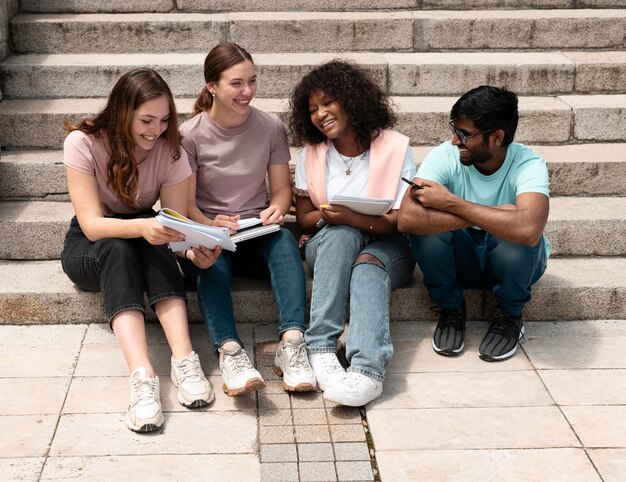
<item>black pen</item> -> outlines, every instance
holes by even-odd
[[[423,189],[423,187],[419,185],[418,185],[412,181],[403,177],[402,176],[402,180],[410,185],[412,189],[416,190]]]

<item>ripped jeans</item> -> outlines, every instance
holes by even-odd
[[[369,235],[357,229],[344,225],[327,225],[307,242],[305,252],[306,261],[314,276],[311,302],[310,325],[304,336],[309,353],[335,352],[337,341],[344,329],[347,302],[350,297],[350,324],[346,347],[346,357],[351,366],[348,370],[358,372],[378,380],[384,379],[385,371],[393,353],[389,327],[390,316],[389,311],[391,291],[403,285],[411,279],[415,266],[406,235],[398,234],[382,238],[370,239]],[[354,262],[361,254],[369,254],[381,262],[382,266],[371,261]]]

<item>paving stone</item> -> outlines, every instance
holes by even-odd
[[[51,456],[100,456],[166,454],[254,454],[257,449],[257,427],[256,414],[252,412],[202,412],[196,413],[188,411],[165,414],[165,422],[163,430],[148,436],[129,431],[123,421],[124,413],[94,414],[74,414],[61,416],[50,452]],[[207,437],[207,434],[220,434],[228,433],[230,437]]]
[[[337,461],[336,466],[339,481],[374,481],[374,476],[371,465],[369,461],[356,461],[352,462],[342,461]]]
[[[323,443],[331,441],[328,425],[299,425],[294,427],[297,444],[308,443]]]
[[[353,461],[370,460],[370,455],[368,447],[366,443],[333,443],[335,455],[337,461]]]
[[[259,428],[259,442],[262,444],[290,444],[295,443],[294,431],[291,425],[287,426],[282,425],[280,426],[273,426],[261,425]]]
[[[261,482],[287,482],[292,481],[299,482],[298,467],[298,463],[261,463]]]
[[[506,373],[496,372],[463,372],[440,374],[442,373],[427,373],[393,374],[386,377],[383,395],[368,406],[368,414],[377,409],[466,407],[543,406],[552,404],[551,397],[534,371],[514,371]]]
[[[377,462],[382,480],[440,480],[443,466],[445,469],[445,480],[457,482],[466,481],[476,482],[488,480],[525,480],[530,481],[559,480],[577,482],[599,482],[600,479],[582,449],[568,448],[547,448],[539,450],[535,449],[515,450],[445,450],[377,451]]]
[[[38,458],[34,457],[24,458],[13,457],[11,458],[0,458],[0,479],[7,481],[38,481],[45,459],[44,457]]]
[[[361,424],[362,422],[361,416],[358,408],[337,405],[327,410],[328,424],[346,424],[348,423]]]
[[[264,394],[262,390],[256,393],[258,398],[259,410],[265,411],[269,410],[290,409],[290,399],[287,393],[276,394],[270,393],[265,393]]]
[[[67,345],[60,345],[56,346],[4,346],[2,349],[2,362],[0,365],[0,377],[14,378],[29,377],[66,377],[72,374],[76,365],[76,359],[78,355],[79,347],[74,347]]]
[[[364,428],[362,425],[350,424],[352,425],[331,425],[330,428],[332,439],[334,443],[343,442],[363,442],[366,440]]]
[[[0,459],[11,457],[42,457],[47,455],[50,443],[54,434],[55,428],[57,423],[58,415],[32,415],[0,416],[0,434],[4,434],[0,437]]]
[[[262,463],[275,462],[298,462],[298,456],[295,444],[273,444],[261,443],[261,451],[260,455]]]
[[[623,474],[626,473],[626,449],[593,449],[587,451],[591,459],[598,470],[604,481],[618,481],[623,478]]]
[[[565,418],[556,407],[499,407],[493,408],[415,409],[374,410],[368,413],[368,422],[377,450],[457,449],[484,449],[578,447],[580,444]]]
[[[260,464],[255,454],[196,454],[192,455],[180,454],[150,454],[148,455],[130,455],[87,457],[51,457],[47,459],[41,480],[65,480],[69,479],[90,480],[116,480],[122,475],[127,480],[145,480],[147,476],[150,481],[163,482],[174,480],[198,480],[216,482],[227,480],[260,480]]]
[[[293,417],[295,425],[324,425],[328,424],[327,416],[326,415],[326,410],[322,409],[311,408],[307,409],[293,409]]]
[[[300,462],[299,465],[300,479],[302,482],[317,481],[321,482],[332,481],[336,481],[337,477],[334,462],[317,462]]]
[[[318,390],[319,391],[307,392],[292,392],[290,395],[291,405],[293,409],[297,409],[304,408],[302,409],[323,408],[324,406],[324,402],[322,392]]]
[[[262,410],[259,414],[259,421],[260,425],[274,426],[275,425],[282,426],[289,425],[289,426],[293,424],[291,410]]]
[[[613,369],[607,370],[595,369],[593,370],[539,370],[538,373],[557,404],[562,405],[626,405],[626,384],[613,382],[617,380],[626,380],[626,369]]]
[[[565,415],[584,446],[596,448],[621,448],[626,447],[626,406],[583,406],[579,407],[569,406],[562,407],[562,410]]]
[[[58,414],[64,402],[71,378],[67,377],[54,377],[52,378],[0,378],[0,416],[9,415],[29,415]]]
[[[87,325],[62,325],[48,326],[26,325],[14,326],[0,325],[0,346],[48,346],[69,345],[74,349],[78,349],[87,329]]]
[[[617,337],[593,337],[593,350],[589,350],[589,339],[577,337],[573,338],[559,338],[557,342],[552,338],[530,338],[524,345],[524,350],[536,368],[541,369],[617,369],[615,368],[626,369],[626,352],[622,349],[626,341],[626,337],[621,336]]]
[[[297,447],[298,449],[298,458],[300,462],[311,462],[334,461],[335,457],[333,451],[333,445],[330,443],[298,443]]]
[[[75,0],[20,0],[20,9],[24,12],[40,12],[44,13],[61,12],[87,12],[91,13],[104,12],[167,12],[172,10],[175,6],[174,0],[91,0],[87,2],[78,2]]]

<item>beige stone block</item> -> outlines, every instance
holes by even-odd
[[[10,416],[0,416],[0,459],[10,457],[41,457],[46,456],[53,436],[59,415],[18,415]]]
[[[7,481],[21,481],[34,482],[38,481],[45,459],[44,457],[38,458],[33,457],[23,458],[0,458],[0,479]]]
[[[623,474],[626,473],[626,449],[593,449],[587,451],[602,477],[605,482],[617,482],[624,479]]]
[[[139,13],[152,12],[170,12],[174,7],[174,0],[168,0],[91,0],[88,2],[77,2],[74,0],[20,0],[21,12],[43,13],[64,12],[86,13],[109,12],[135,12]]]
[[[178,8],[184,11],[290,11],[305,11],[309,10],[322,11],[344,11],[361,10],[413,8],[416,4],[415,0],[344,0],[338,4],[335,0],[319,0],[312,4],[310,0],[177,0]]]
[[[246,12],[229,14],[230,25],[229,30],[231,40],[255,52],[298,52],[310,50],[310,46],[315,45],[316,52],[369,51],[408,49],[412,47],[413,21],[411,12],[331,12],[327,13],[313,12]],[[371,35],[374,30],[377,35]]]
[[[592,338],[585,338],[577,337],[556,339],[552,338],[530,338],[524,345],[524,349],[534,366],[538,369],[607,369],[626,368],[626,354],[623,349],[626,337],[605,337],[600,336]]]
[[[560,96],[561,100],[571,106],[574,112],[574,137],[581,141],[622,141],[626,136],[626,95],[618,94],[616,95],[578,95]]]
[[[290,394],[291,407],[294,409],[319,408],[324,408],[324,402],[323,397],[321,391],[315,391],[311,392],[294,392]]]
[[[580,445],[566,420],[557,407],[498,407],[494,408],[411,409],[375,410],[368,413],[370,429],[376,443],[377,450],[467,449],[502,449],[576,447]]]
[[[360,424],[338,424],[329,426],[333,443],[346,442],[366,442],[365,428]]]
[[[0,364],[0,377],[12,378],[31,377],[66,377],[71,375],[74,369],[79,350],[68,345],[61,346],[5,346],[2,350],[2,361]]]
[[[0,160],[0,197],[4,198],[53,196],[63,199],[69,200],[64,168],[61,163],[62,155],[59,151],[18,151],[8,152],[4,151]]]
[[[593,370],[541,370],[537,372],[558,405],[626,405],[626,384],[615,381],[626,380],[626,369],[613,369],[607,370],[595,369]]]
[[[51,378],[0,378],[0,416],[13,415],[31,415],[58,414],[64,402],[71,378],[53,377]]]
[[[55,346],[64,345],[69,346],[71,350],[79,349],[88,325],[58,325],[50,326],[28,325],[20,325],[16,326],[8,325],[0,325],[0,346],[11,346],[15,347],[22,346]]]
[[[552,405],[552,400],[534,371],[511,371],[509,372],[469,372],[433,373],[413,373],[388,375],[385,380],[383,395],[368,406],[368,414],[375,410],[419,408],[489,407],[539,406]]]
[[[437,482],[475,482],[504,480],[527,481],[548,481],[588,482],[600,480],[582,449],[564,448],[555,449],[503,450],[447,450],[377,451],[377,460],[382,480],[391,480],[399,482],[422,480]]]
[[[308,408],[305,409],[293,409],[293,421],[294,425],[324,425],[328,424],[328,420],[326,414],[326,409]]]
[[[172,454],[252,454],[256,452],[257,421],[255,412],[202,412],[196,413],[188,411],[165,414],[164,430],[152,436],[131,432],[123,422],[123,413],[62,415],[50,452],[51,456],[94,456]],[[230,437],[211,437],[206,434],[228,433]]]
[[[600,51],[596,52],[564,52],[564,55],[576,63],[576,70],[575,91],[578,93],[597,93],[601,92],[610,93],[618,93],[623,92],[623,87],[626,83],[626,52],[622,51]]]
[[[404,341],[394,343],[394,355],[387,369],[388,374],[431,372],[497,372],[517,370],[528,370],[532,368],[523,352],[519,351],[514,357],[502,363],[486,363],[478,358],[478,347],[487,327],[487,323],[480,323],[484,331],[470,336],[470,333],[466,333],[465,350],[459,357],[443,357],[435,353],[432,347],[432,333],[428,338],[415,341]]]
[[[294,437],[294,431],[292,425],[284,426],[261,425],[259,428],[259,443],[264,444],[291,444],[295,442]]]
[[[193,455],[181,454],[172,455],[166,454],[90,457],[52,457],[48,458],[41,480],[52,481],[60,481],[70,479],[85,481],[117,480],[122,473],[125,480],[148,480],[156,482],[165,482],[173,480],[197,480],[217,482],[229,480],[260,480],[260,466],[258,458],[253,454],[197,454]]]
[[[626,406],[565,406],[561,407],[565,416],[585,447],[604,448],[622,448],[626,446]]]
[[[330,442],[331,438],[328,425],[297,425],[293,427],[295,432],[295,436],[297,444],[306,443],[321,443]]]

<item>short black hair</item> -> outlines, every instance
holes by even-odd
[[[519,120],[518,107],[518,96],[513,92],[505,88],[483,85],[469,91],[459,98],[452,108],[450,116],[450,120],[461,119],[472,120],[478,129],[484,131],[500,129],[505,132],[503,145],[507,146],[513,141]]]
[[[291,113],[289,121],[290,130],[293,135],[295,145],[302,145],[306,143],[316,144],[326,140],[326,136],[315,127],[311,121],[309,110],[309,98],[312,93],[320,91],[339,102],[348,115],[357,137],[357,142],[364,148],[369,149],[372,140],[378,136],[383,129],[391,128],[395,123],[396,118],[389,98],[383,90],[371,79],[367,73],[358,67],[346,61],[335,59],[314,69],[304,76],[298,85],[293,90],[290,100]]]

